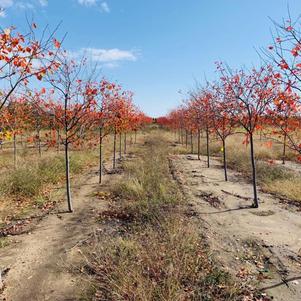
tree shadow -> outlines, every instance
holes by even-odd
[[[289,282],[291,282],[297,280],[301,280],[301,276],[295,276],[297,277],[293,277],[286,279],[284,279],[280,282],[273,285],[267,286],[260,289],[260,291],[263,291],[271,289],[284,285],[289,286]]]
[[[55,214],[69,214],[74,213],[69,211],[70,210],[65,209],[63,210],[61,210],[55,211],[49,214],[57,215]]]
[[[234,208],[231,208],[223,210],[211,212],[197,212],[200,214],[204,214],[209,215],[218,214],[230,212],[235,211],[250,209],[254,209],[251,204],[250,206],[246,206]]]

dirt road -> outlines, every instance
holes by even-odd
[[[76,244],[87,237],[88,234],[96,230],[96,224],[94,218],[95,215],[94,210],[100,210],[106,206],[102,201],[93,196],[93,192],[95,192],[99,189],[98,180],[96,169],[83,176],[80,182],[74,185],[74,214],[64,213],[67,204],[61,204],[57,211],[44,218],[37,226],[32,233],[21,235],[16,237],[17,243],[14,243],[0,251],[0,267],[10,269],[5,279],[5,290],[1,300],[12,301],[45,301],[43,300],[60,301],[75,300],[78,295],[77,281],[72,274],[68,272],[68,268],[76,260],[77,252]],[[104,178],[104,185],[105,185],[113,175],[106,175]]]
[[[229,170],[229,182],[225,182],[221,164],[216,160],[212,160],[212,167],[207,169],[205,157],[200,161],[194,156],[181,155],[172,157],[172,166],[174,175],[181,184],[190,202],[192,208],[200,218],[204,220],[207,229],[206,234],[217,259],[233,274],[245,281],[259,282],[261,287],[271,294],[275,300],[288,301],[301,301],[301,213],[285,208],[278,200],[267,194],[260,193],[260,209],[254,209],[248,208],[252,203],[252,186],[244,181],[240,174]]]

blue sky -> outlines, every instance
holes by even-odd
[[[209,80],[214,78],[214,62],[218,60],[225,61],[233,67],[256,65],[259,59],[255,49],[269,44],[271,40],[270,29],[273,27],[269,18],[280,21],[287,16],[288,5],[293,16],[301,15],[301,0],[157,0],[23,0],[0,0],[0,7],[4,7],[5,11],[0,13],[0,23],[2,27],[15,25],[19,28],[24,27],[26,15],[34,18],[40,26],[47,24],[54,26],[61,21],[63,21],[59,32],[68,34],[63,46],[68,50],[77,53],[85,52],[91,59],[102,67],[102,74],[110,79],[118,82],[135,93],[135,101],[143,111],[152,116],[163,115],[182,101],[178,90],[186,91],[193,88],[195,80],[202,82],[205,75]]]

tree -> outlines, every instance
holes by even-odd
[[[242,69],[234,72],[228,68],[225,68],[222,63],[218,63],[217,68],[221,75],[221,81],[224,93],[228,103],[231,103],[231,114],[244,129],[246,133],[245,143],[250,143],[250,155],[252,170],[252,178],[254,197],[253,207],[258,208],[259,205],[258,200],[256,180],[256,169],[254,143],[254,134],[258,126],[261,117],[265,115],[266,110],[275,98],[275,88],[276,82],[273,71],[272,66],[264,66],[258,69],[252,69],[250,73],[248,73]]]
[[[210,165],[210,131],[212,127],[212,106],[211,108],[212,100],[212,93],[208,88],[203,88],[195,92],[190,93],[191,97],[193,98],[194,102],[193,106],[197,107],[198,113],[198,121],[205,131],[206,135],[206,144],[207,162],[207,166],[209,169]]]
[[[66,185],[68,209],[71,213],[73,209],[70,184],[70,157],[69,152],[70,144],[80,138],[83,134],[84,130],[91,126],[91,122],[87,117],[93,105],[95,105],[95,95],[97,94],[97,90],[93,88],[92,79],[93,73],[87,79],[85,77],[87,71],[84,58],[78,63],[77,63],[69,59],[67,52],[61,52],[58,57],[59,66],[56,73],[53,75],[48,77],[48,81],[54,89],[58,98],[54,113],[54,118],[63,126],[64,136],[63,142],[65,150]]]
[[[296,134],[300,127],[300,97],[299,97],[301,90],[301,22],[299,17],[296,21],[292,21],[290,15],[289,18],[281,24],[274,22],[275,29],[274,31],[272,44],[268,48],[268,50],[263,50],[265,57],[274,65],[276,70],[274,76],[282,87],[282,91],[275,104],[272,110],[277,116],[275,116],[275,121],[282,120],[277,125],[283,133],[285,141],[284,144],[298,153],[299,157],[297,158],[301,159],[301,143],[299,135]],[[285,146],[284,147],[284,157],[285,155]]]
[[[33,77],[40,81],[44,78],[46,74],[53,72],[57,69],[58,65],[56,59],[57,53],[61,46],[61,44],[54,36],[57,30],[57,29],[47,35],[47,27],[42,31],[41,38],[37,37],[36,29],[37,27],[34,22],[29,28],[27,33],[23,34],[16,32],[14,27],[7,28],[0,31],[0,79],[4,88],[0,94],[0,111],[16,90],[23,85],[26,86],[29,84],[29,79]]]
[[[267,112],[269,117],[266,118],[266,122],[273,127],[273,131],[269,136],[270,139],[278,141],[283,144],[282,160],[282,164],[285,164],[286,156],[286,150],[287,146],[292,149],[300,153],[300,146],[297,144],[299,139],[300,123],[300,111],[301,107],[299,103],[300,99],[299,95],[291,91],[279,91],[274,101],[270,106]]]
[[[220,86],[216,85],[213,85],[212,89],[214,92],[213,96],[211,100],[212,102],[211,106],[212,110],[211,117],[212,115],[212,124],[216,134],[221,139],[222,143],[223,161],[224,173],[225,181],[228,181],[227,166],[227,162],[226,141],[227,137],[228,137],[234,133],[237,122],[235,116],[231,115],[232,109],[232,102],[228,100],[225,96],[226,94],[222,91]]]
[[[102,156],[103,150],[103,140],[111,131],[110,122],[113,117],[114,112],[110,111],[110,105],[115,99],[119,94],[121,87],[104,79],[98,84],[94,85],[98,91],[96,95],[96,110],[95,114],[96,124],[98,126],[99,134],[99,183],[103,182],[102,181],[102,176],[103,154]],[[116,140],[115,143],[116,145]]]
[[[24,97],[20,97],[16,98],[11,96],[9,100],[3,108],[1,112],[2,126],[11,133],[12,138],[13,142],[13,155],[14,167],[17,168],[17,135],[21,134],[23,130],[25,130],[28,126],[29,115],[30,109],[28,103]]]

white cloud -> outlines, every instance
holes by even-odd
[[[5,10],[2,8],[0,10],[0,16],[1,18],[5,18],[6,16]]]
[[[101,10],[101,11],[106,13],[110,13],[110,8],[108,4],[106,3],[108,2],[103,2],[100,4]]]
[[[13,6],[14,5],[14,1],[12,0],[0,0],[0,18],[5,18],[6,16],[6,9],[7,9]]]
[[[78,3],[81,5],[88,6],[92,6],[96,5],[97,0],[78,0]]]
[[[13,6],[14,2],[13,0],[0,0],[0,7],[3,9],[8,8],[12,6]]]
[[[109,49],[86,48],[85,48],[84,47],[81,51],[89,57],[94,61],[100,62],[104,63],[121,61],[135,61],[137,60],[137,56],[133,51],[121,50],[117,48]]]
[[[38,4],[39,5],[45,8],[48,4],[48,0],[34,0],[26,1],[4,0],[0,0],[0,17],[6,17],[6,11],[9,9],[13,7],[14,8],[22,10],[28,10],[26,9],[34,10]]]
[[[100,0],[77,0],[79,4],[88,7],[92,7],[99,6],[101,12],[108,13],[110,13],[110,8],[107,2],[105,1],[100,2]]]
[[[88,48],[83,48],[75,52],[69,52],[70,57],[74,59],[81,57],[87,57],[87,59],[99,64],[105,67],[111,68],[115,68],[118,67],[120,62],[125,61],[133,61],[131,62],[137,61],[139,53],[136,51],[123,50],[116,48],[110,49]]]
[[[48,0],[39,0],[39,4],[44,7],[48,6]]]
[[[32,3],[24,2],[17,2],[15,5],[16,8],[23,10],[29,9],[33,9],[35,8],[33,4]]]

